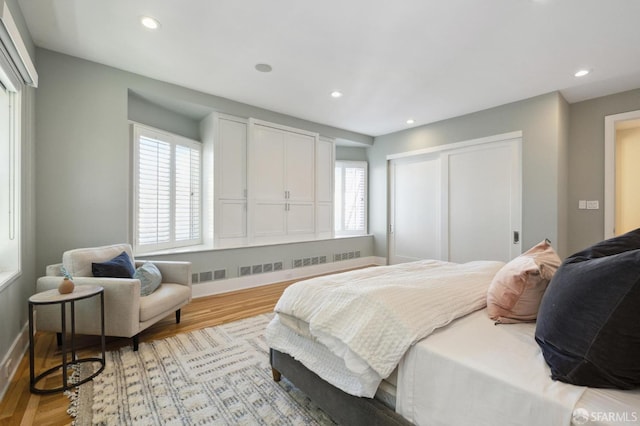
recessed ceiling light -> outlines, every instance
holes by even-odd
[[[578,71],[573,75],[576,77],[582,77],[588,75],[590,72],[590,70],[586,69],[582,69]]]
[[[343,96],[343,94],[339,91],[333,91],[331,94],[332,97],[335,98],[339,98]]]
[[[272,71],[272,67],[268,64],[264,63],[259,63],[255,65],[255,69],[260,72],[267,73]]]
[[[414,119],[408,119],[407,121],[406,119],[406,124],[413,124],[415,123]]]
[[[143,26],[149,29],[156,29],[160,26],[159,21],[154,18],[148,16],[144,16],[141,18],[141,22]]]

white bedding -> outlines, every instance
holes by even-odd
[[[416,342],[455,319],[482,308],[486,303],[486,291],[494,275],[505,263],[490,261],[482,261],[459,264],[433,260],[426,260],[390,266],[370,268],[317,278],[294,284],[286,290],[275,308],[277,314],[267,329],[267,341],[271,347],[290,354],[325,380],[346,392],[358,396],[373,397],[380,382],[393,371],[408,348]],[[331,353],[335,357],[327,368],[317,361],[323,351]],[[311,349],[301,349],[297,341],[306,337],[316,342]]]
[[[586,388],[551,380],[549,369],[534,338],[535,324],[519,324],[495,325],[488,317],[485,309],[456,320],[447,327],[434,332],[431,336],[412,347],[400,364],[398,379],[396,411],[417,425],[541,425],[570,425],[573,410]]]

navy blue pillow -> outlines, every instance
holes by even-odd
[[[621,236],[606,240],[573,255],[565,260],[552,279],[542,299],[538,315],[535,337],[551,370],[553,379],[577,385],[596,387],[630,389],[640,386],[640,228]]]
[[[100,263],[92,263],[92,273],[94,277],[128,278],[132,278],[135,273],[135,268],[128,254],[124,250],[121,254],[108,261]]]

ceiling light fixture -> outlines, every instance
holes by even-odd
[[[272,67],[268,64],[264,63],[259,63],[255,65],[255,69],[260,72],[267,73],[272,71]]]
[[[588,75],[590,72],[590,70],[586,69],[582,69],[578,71],[573,75],[576,77],[582,77]]]
[[[141,22],[143,26],[149,29],[155,30],[156,29],[160,27],[159,21],[154,18],[148,16],[144,16],[141,18]]]
[[[410,125],[415,123],[414,119],[408,119],[407,121],[406,119],[406,124],[409,124]]]
[[[339,98],[343,96],[343,94],[339,91],[333,91],[331,94],[332,97],[335,98]]]

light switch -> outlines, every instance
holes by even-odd
[[[599,201],[597,200],[590,200],[586,202],[587,206],[587,209],[591,210],[595,210],[599,209]]]
[[[584,209],[588,208],[586,206],[587,201],[585,200],[579,200],[579,203],[578,208],[580,209]]]

